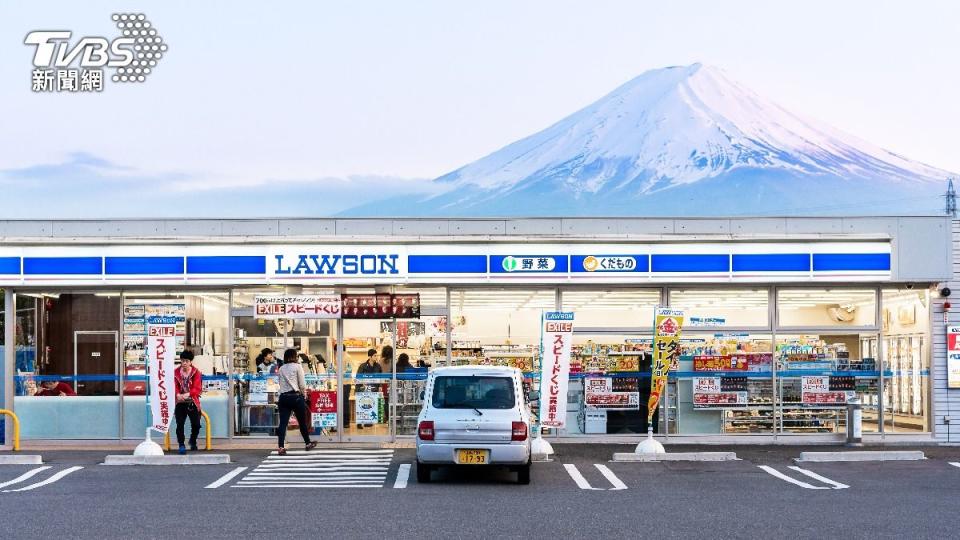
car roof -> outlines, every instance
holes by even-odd
[[[434,369],[430,372],[436,376],[480,376],[484,375],[503,376],[511,376],[521,373],[517,368],[502,366],[480,366],[472,365],[470,366],[460,366],[438,367]]]

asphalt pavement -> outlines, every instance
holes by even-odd
[[[291,452],[285,458],[266,451],[231,451],[232,464],[207,466],[104,466],[104,452],[44,451],[44,466],[0,465],[0,536],[7,538],[223,538],[269,535],[274,538],[332,537],[337,538],[486,538],[497,537],[626,538],[647,537],[670,538],[952,538],[960,532],[960,447],[924,447],[928,460],[907,462],[795,463],[800,451],[840,449],[800,447],[709,447],[702,450],[734,450],[742,460],[729,462],[611,463],[612,453],[632,450],[632,446],[557,445],[553,461],[533,464],[531,485],[517,485],[514,473],[492,469],[463,467],[438,471],[430,484],[417,484],[414,450],[320,448],[318,453]]]

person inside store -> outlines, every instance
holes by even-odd
[[[369,375],[382,373],[382,370],[377,358],[377,351],[372,348],[367,351],[367,357],[366,361],[357,367],[355,377],[357,379],[361,379],[360,375]],[[355,386],[355,392],[364,392],[368,390],[368,388],[372,388],[372,385],[365,384],[358,382]],[[357,429],[364,429],[364,425],[357,423]]]
[[[269,374],[267,375],[276,373],[277,368],[273,350],[269,348],[264,348],[256,358],[256,367],[258,375]]]
[[[76,396],[76,393],[70,385],[62,381],[45,380],[40,383],[40,388],[36,391],[35,396]]]
[[[200,429],[200,397],[202,390],[202,379],[200,370],[193,366],[194,353],[186,350],[180,353],[180,365],[175,369],[174,374],[176,389],[176,403],[174,412],[176,424],[176,434],[179,446],[178,450],[179,454],[186,454],[184,427],[185,420],[189,417],[191,430],[189,442],[191,451],[198,451],[197,440]]]
[[[392,374],[394,370],[394,350],[392,346],[388,345],[384,345],[381,350],[380,361],[381,373]],[[382,396],[384,407],[383,423],[389,421],[389,396],[390,394],[389,383],[379,384],[379,390]]]
[[[279,388],[280,392],[278,402],[280,421],[277,432],[278,436],[278,455],[286,455],[285,437],[291,413],[295,415],[301,435],[305,444],[305,449],[309,451],[316,447],[317,443],[310,440],[310,427],[305,397],[306,387],[305,374],[296,349],[286,349],[283,356],[283,364],[277,371],[279,378]]]
[[[401,353],[397,358],[396,369],[397,373],[402,373],[416,368],[410,363],[409,355],[406,353]]]

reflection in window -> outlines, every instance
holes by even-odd
[[[841,327],[872,326],[876,324],[876,292],[871,290],[839,289],[779,289],[778,295],[779,327]]]
[[[759,288],[755,289],[691,289],[670,291],[670,307],[685,310],[686,327],[703,326],[730,327],[767,327],[769,318],[767,289]]]

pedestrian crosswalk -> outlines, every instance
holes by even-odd
[[[288,451],[286,455],[280,456],[275,451],[254,469],[231,487],[248,488],[291,487],[310,488],[379,488],[384,486],[393,458],[393,449],[322,449],[310,451]]]

